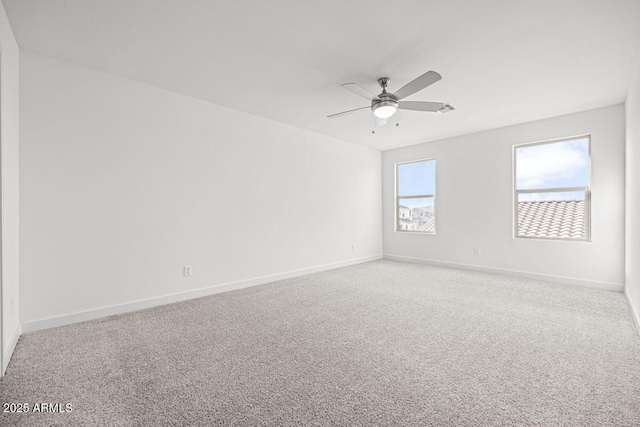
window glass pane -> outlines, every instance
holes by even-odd
[[[397,221],[398,219],[397,229],[400,231],[417,231],[431,233],[435,233],[435,220],[434,197],[426,198],[400,198],[398,204]]]
[[[589,185],[588,169],[589,161],[589,141],[587,137],[574,140],[528,146],[516,147],[516,189],[548,189],[564,187],[584,187]]]
[[[431,194],[435,194],[435,160],[422,161],[402,164],[397,165],[398,196],[420,195]]]
[[[586,226],[587,222],[586,213],[586,195],[584,191],[574,192],[551,192],[518,194],[518,222],[517,237],[557,238],[583,240],[586,238]]]

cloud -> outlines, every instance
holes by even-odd
[[[577,140],[524,147],[518,148],[516,152],[517,158],[516,168],[517,176],[517,189],[552,188],[588,185],[588,143],[586,139]]]

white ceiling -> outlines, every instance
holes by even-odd
[[[271,1],[249,0],[3,0],[20,47],[59,59],[159,87],[341,139],[382,150],[510,125],[624,102],[640,47],[640,0],[334,0],[312,1],[288,0]],[[329,120],[326,115],[367,105],[367,101],[339,87],[344,82],[355,82],[379,94],[376,78],[390,76],[392,92],[428,70],[438,71],[444,79],[406,99],[449,102],[458,110],[442,115],[401,110],[390,124],[372,133],[372,114],[368,110]]]

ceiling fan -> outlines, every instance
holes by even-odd
[[[398,109],[431,112],[447,112],[455,109],[448,104],[437,102],[409,101],[401,101],[405,98],[435,83],[441,79],[441,75],[434,71],[429,71],[410,82],[394,93],[388,93],[386,89],[390,79],[387,77],[378,78],[378,82],[382,88],[382,93],[377,95],[362,87],[354,83],[345,83],[340,86],[354,93],[371,101],[371,105],[326,116],[330,118],[338,117],[369,108],[371,109],[376,118],[376,126],[381,126],[387,123],[387,119],[395,114]]]

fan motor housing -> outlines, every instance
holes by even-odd
[[[385,106],[391,106],[397,109],[398,107],[398,101],[396,97],[392,94],[388,93],[383,93],[377,96],[381,99],[372,101],[371,106],[372,112],[379,108]]]

